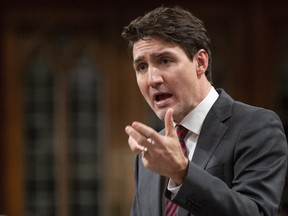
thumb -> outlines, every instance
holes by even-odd
[[[177,137],[175,126],[174,128],[173,119],[173,109],[169,108],[171,109],[168,109],[165,115],[164,122],[165,122],[165,126],[166,136],[168,136],[172,137],[176,134]]]

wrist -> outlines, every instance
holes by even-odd
[[[185,160],[183,164],[179,170],[175,175],[176,176],[171,177],[171,179],[175,182],[177,186],[182,184],[187,174],[188,170],[189,161],[186,157]]]

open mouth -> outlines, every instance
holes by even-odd
[[[165,100],[171,97],[172,95],[173,94],[165,93],[162,93],[154,95],[154,100],[158,102]]]

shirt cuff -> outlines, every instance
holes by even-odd
[[[171,193],[171,199],[172,199],[176,196],[182,185],[181,183],[181,185],[177,185],[172,179],[169,179],[168,183],[167,188]]]

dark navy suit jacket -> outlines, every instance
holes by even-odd
[[[205,118],[193,157],[189,164],[188,173],[178,193],[172,200],[180,206],[178,216],[219,216],[277,216],[282,192],[284,186],[287,167],[287,143],[281,121],[275,113],[269,110],[248,105],[235,101],[226,93],[218,88],[219,97]],[[167,189],[167,179],[145,168],[137,155],[135,162],[135,194],[131,212],[131,216],[159,216],[164,215],[164,196],[171,198],[171,193]]]

